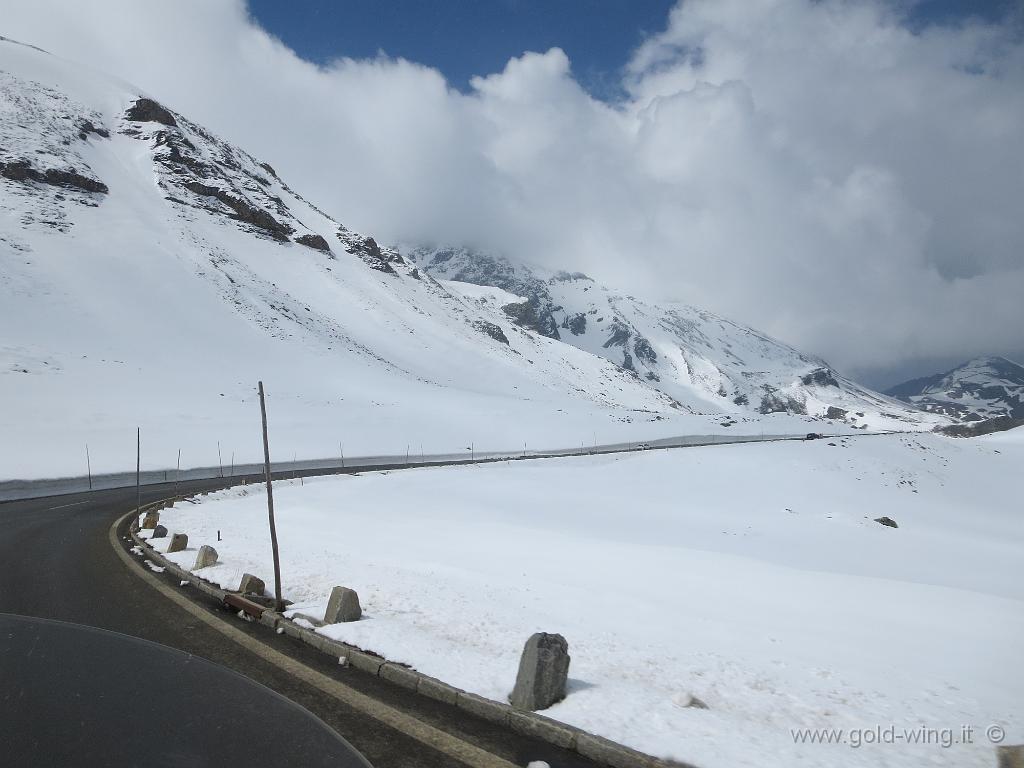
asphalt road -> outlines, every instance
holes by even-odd
[[[53,619],[97,627],[156,642],[209,660],[240,673],[306,708],[359,750],[376,768],[444,768],[465,764],[345,704],[271,664],[170,601],[125,566],[109,541],[111,523],[135,506],[135,488],[121,488],[0,503],[0,612]],[[329,658],[295,640],[243,622],[196,593],[194,604],[306,665],[441,730],[520,767],[533,760],[545,760],[555,768],[589,768],[595,764],[573,753],[513,733],[447,705],[429,700],[365,673],[333,664]],[[155,697],[160,692],[151,688],[146,675],[127,661],[114,660],[107,672],[112,675],[137,676],[139,687]],[[223,486],[223,479],[183,482],[179,490],[190,493]],[[172,485],[150,485],[142,489],[142,503],[171,495]],[[94,706],[112,708],[111,716],[116,717],[124,702],[100,699]],[[232,727],[259,728],[258,722],[231,719]],[[0,722],[0,755],[2,750],[4,724]],[[52,764],[43,754],[35,764]]]
[[[801,439],[803,434],[762,434],[756,435],[715,434],[674,436],[641,441],[585,445],[548,449],[501,452],[466,451],[446,454],[417,454],[356,456],[294,461],[276,461],[271,465],[276,476],[283,477],[319,475],[341,473],[357,468],[364,470],[401,468],[415,466],[438,466],[495,461],[628,452],[641,449],[659,449]],[[137,475],[133,471],[89,476],[0,481],[0,502],[73,493],[95,489],[115,489],[135,485]],[[232,478],[239,483],[243,474],[259,480],[263,471],[263,464],[231,464],[223,466],[193,467],[179,470],[175,468],[141,471],[141,485],[164,485],[177,477],[184,484],[199,480]]]

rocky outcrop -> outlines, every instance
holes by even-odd
[[[560,338],[556,322],[549,309],[543,306],[537,297],[530,297],[524,302],[511,303],[502,307],[503,312],[516,324],[550,338],[556,339]]]
[[[342,227],[337,234],[338,239],[342,242],[347,252],[361,258],[367,265],[376,270],[392,275],[396,274],[392,264],[404,264],[402,257],[394,250],[381,248],[374,238],[357,235]]]
[[[574,335],[578,336],[585,333],[587,324],[586,313],[579,312],[572,315],[567,315],[563,321],[561,327],[568,330]]]
[[[106,184],[98,180],[79,173],[74,169],[61,170],[52,168],[42,171],[33,168],[28,160],[18,160],[10,162],[0,162],[0,177],[19,182],[35,182],[55,186],[74,189],[85,192],[106,194],[109,190]]]
[[[448,248],[439,249],[419,248],[410,253],[411,258],[433,276],[443,279],[499,288],[516,296],[522,297],[527,301],[503,306],[506,315],[516,324],[526,329],[550,338],[559,339],[558,323],[553,313],[561,309],[552,300],[546,283],[527,271],[518,269],[503,258],[466,249]],[[580,279],[586,278],[580,274]]]
[[[657,355],[649,341],[642,336],[637,335],[634,339],[633,349],[637,358],[648,365],[654,365],[657,361]]]
[[[827,368],[818,368],[801,377],[801,383],[807,386],[815,385],[825,387],[839,387],[839,384],[832,372]]]
[[[173,127],[177,126],[176,118],[170,111],[154,100],[143,97],[137,100],[124,114],[127,119],[134,122],[154,122]]]
[[[109,138],[110,135],[108,130],[104,128],[95,126],[90,120],[84,118],[79,121],[78,126],[79,131],[78,135],[81,140],[86,140],[91,135],[95,135],[104,138]]]
[[[276,239],[282,241],[287,240],[292,231],[290,227],[279,222],[265,210],[258,208],[243,200],[233,196],[223,189],[206,185],[196,181],[189,181],[182,184],[185,188],[198,195],[215,198],[232,210],[231,218],[235,219],[262,229]]]
[[[500,326],[485,320],[478,320],[472,323],[474,328],[495,340],[504,344],[509,345],[509,341]]]
[[[779,413],[787,413],[801,415],[806,415],[806,408],[805,404],[791,397],[779,394],[777,390],[769,385],[763,385],[764,394],[762,397],[758,410],[760,414]]]
[[[629,341],[631,334],[629,328],[617,319],[613,322],[610,336],[603,345],[604,349],[614,346],[625,346]]]
[[[318,234],[307,234],[295,238],[295,242],[310,248],[324,252],[330,253],[330,247],[326,239]]]

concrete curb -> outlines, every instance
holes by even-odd
[[[573,726],[549,718],[534,712],[517,710],[505,703],[494,701],[454,687],[411,668],[312,631],[267,608],[258,622],[276,632],[281,632],[339,660],[344,658],[347,664],[431,699],[450,704],[484,720],[498,724],[520,734],[532,737],[615,768],[695,768],[690,764],[656,758]],[[131,538],[148,559],[222,604],[227,592],[170,561],[137,534],[138,520],[134,519],[128,528]],[[143,506],[138,513],[172,507],[176,499],[170,499]],[[137,514],[134,510],[125,517],[132,518]]]

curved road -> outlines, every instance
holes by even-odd
[[[307,667],[324,674],[444,732],[450,748],[436,749],[323,693],[320,689],[277,667],[161,595],[140,576],[130,571],[110,543],[109,530],[114,521],[135,507],[135,488],[121,488],[0,503],[0,613],[21,614],[94,626],[157,642],[210,660],[241,673],[310,710],[365,755],[376,768],[446,768],[467,764],[452,757],[467,743],[489,752],[488,764],[501,768],[526,765],[533,760],[544,760],[560,768],[590,768],[596,765],[576,754],[511,732],[453,707],[434,702],[362,672],[330,663],[329,658],[286,636],[273,635],[238,620],[196,592],[194,604],[207,614],[255,637]],[[224,486],[227,482],[215,479],[183,482],[178,489],[185,494]],[[142,490],[143,503],[172,495],[173,484],[145,486]],[[145,676],[129,667],[108,669],[110,675],[138,675],[140,688],[146,688]],[[37,765],[48,764],[47,755],[38,755]],[[120,706],[115,701],[95,706]],[[0,751],[3,727],[0,723]]]

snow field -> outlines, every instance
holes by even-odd
[[[992,723],[1007,729],[1007,743],[1024,741],[1024,667],[1018,661],[1024,622],[1024,539],[1013,472],[1024,456],[1020,440],[957,440],[922,435],[853,437],[800,443],[756,444],[382,473],[282,483],[274,487],[285,594],[300,612],[321,616],[334,584],[356,588],[364,608],[364,620],[319,630],[491,699],[503,700],[511,690],[522,645],[534,631],[560,632],[570,641],[570,696],[544,713],[652,754],[686,760],[700,766],[990,766],[995,758],[982,733]],[[246,570],[272,581],[264,493],[249,488],[226,491],[163,513],[163,525],[190,533],[190,551],[169,556],[189,568],[200,544],[214,543],[222,561],[202,575],[232,589]],[[975,726],[975,744],[850,744],[851,729],[959,729]],[[793,728],[843,728],[847,744],[797,743]],[[871,520],[885,514],[897,520],[899,529],[884,528]],[[691,695],[709,704],[708,711],[684,707]]]

